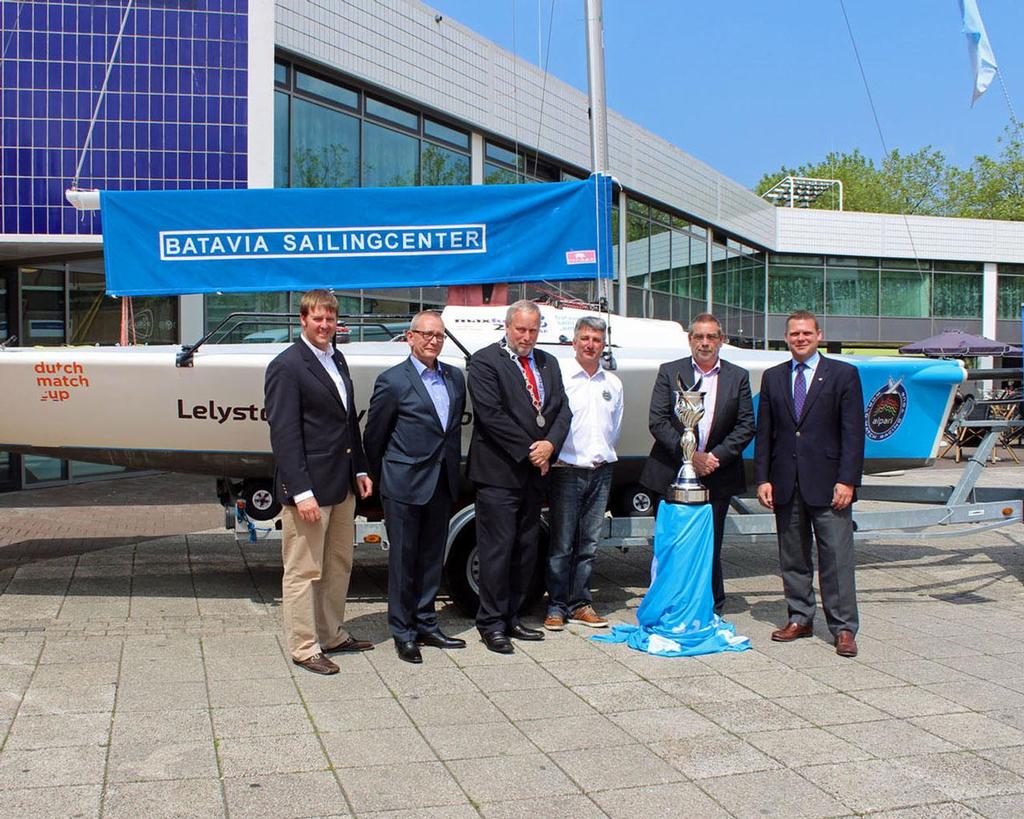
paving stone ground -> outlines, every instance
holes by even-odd
[[[280,559],[278,543],[239,544],[224,531],[211,480],[164,475],[0,495],[0,816],[346,816],[373,817],[821,817],[866,815],[890,817],[1018,817],[1024,814],[1024,540],[1023,526],[922,541],[891,538],[857,546],[862,651],[854,661],[836,657],[820,622],[814,638],[782,646],[768,636],[786,617],[772,544],[726,544],[727,617],[753,641],[751,652],[665,660],[587,640],[592,632],[574,626],[506,657],[484,651],[469,621],[442,598],[442,628],[470,640],[464,651],[425,650],[422,667],[399,663],[387,637],[382,554],[359,549],[349,608],[351,631],[378,644],[373,652],[340,658],[341,674],[323,679],[292,666],[282,646],[279,611]],[[594,581],[596,607],[614,621],[631,622],[647,585],[650,549],[600,553]],[[881,481],[946,484],[957,477],[947,465]],[[1012,464],[985,470],[983,484],[1023,486],[1024,470]]]

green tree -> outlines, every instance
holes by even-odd
[[[950,208],[953,215],[969,217],[1008,220],[1024,220],[1024,124],[1014,119],[999,139],[1002,149],[997,160],[984,155],[977,156],[967,170],[956,170],[952,175],[949,194]]]
[[[849,153],[832,151],[823,160],[793,168],[782,167],[778,171],[764,175],[755,188],[761,195],[786,176],[810,177],[841,180],[843,184],[843,206],[844,210],[935,215],[946,215],[946,193],[951,169],[940,151],[926,147],[910,154],[903,154],[898,150],[891,151],[878,166],[857,149]],[[838,192],[829,192],[820,197],[811,207],[826,209],[838,209]]]
[[[999,139],[1001,150],[997,159],[982,154],[976,157],[968,168],[962,169],[948,162],[942,152],[927,146],[907,155],[894,149],[877,164],[856,149],[851,152],[831,152],[821,161],[804,164],[795,168],[783,167],[762,177],[754,190],[761,195],[786,176],[838,179],[843,182],[844,210],[884,213],[932,215],[1011,220],[1024,220],[1024,124],[1013,119]],[[823,209],[838,209],[838,194],[826,192],[811,207]]]

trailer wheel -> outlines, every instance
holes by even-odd
[[[613,504],[616,516],[625,517],[645,517],[654,515],[654,499],[650,491],[638,484],[630,484],[622,489]]]
[[[240,499],[244,500],[246,513],[252,520],[263,521],[271,520],[281,512],[281,505],[275,497],[271,481],[255,479],[244,481],[240,495]]]
[[[459,534],[449,550],[444,568],[445,582],[449,595],[460,611],[468,617],[475,617],[479,606],[479,556],[476,544],[475,524],[471,521]]]
[[[458,535],[449,550],[444,567],[445,585],[452,600],[462,613],[468,617],[475,618],[479,608],[479,553],[476,542],[476,531],[475,522],[469,522]],[[543,595],[545,588],[545,577],[549,544],[549,534],[546,526],[542,523],[538,540],[537,562],[524,609],[528,609]]]

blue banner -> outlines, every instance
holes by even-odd
[[[611,224],[612,178],[596,175],[585,181],[543,184],[341,189],[286,189],[101,192],[101,206],[107,291],[112,295],[168,295],[217,292],[297,291],[318,287],[345,289],[429,286],[613,277]]]

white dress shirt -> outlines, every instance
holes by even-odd
[[[348,410],[348,401],[347,392],[344,381],[333,357],[334,350],[331,346],[325,351],[314,345],[302,334],[300,338],[314,354],[329,376],[336,388],[343,406]],[[296,504],[314,496],[313,490],[308,490],[294,495],[293,500]],[[365,476],[366,472],[359,472],[356,477]]]
[[[346,410],[348,409],[348,399],[345,384],[341,374],[333,357],[334,351],[330,345],[326,351],[314,345],[302,333],[301,339],[313,353],[335,385],[341,401]]]
[[[804,362],[806,368],[803,373],[805,379],[806,391],[805,395],[809,393],[813,382],[816,369],[821,359],[820,355],[817,351]],[[791,369],[790,377],[791,395],[792,397],[794,389],[798,363],[795,359],[791,359],[790,363]]]
[[[694,373],[694,383],[701,379],[700,391],[703,395],[704,413],[697,426],[698,438],[697,451],[706,452],[706,444],[713,421],[717,398],[718,378],[721,368],[719,359],[709,372],[705,373],[695,361],[691,359]]]
[[[623,409],[623,387],[617,376],[600,368],[591,377],[573,357],[572,359],[559,359],[565,392],[572,412],[572,422],[558,459],[559,464],[590,468],[617,461],[615,449],[620,434]]]

